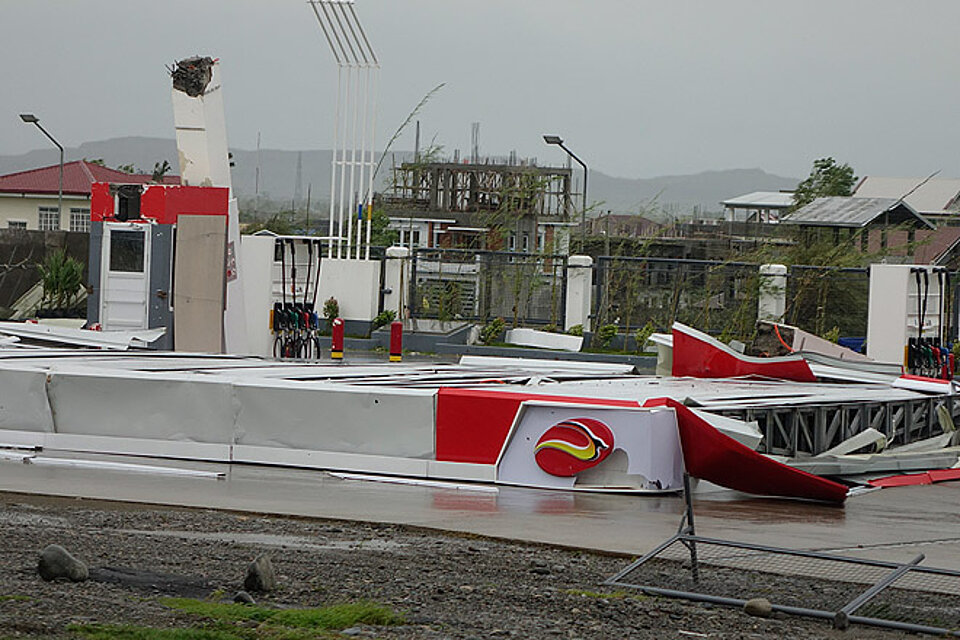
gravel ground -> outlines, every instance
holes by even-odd
[[[65,625],[78,622],[119,623],[169,628],[196,625],[198,618],[163,606],[159,598],[166,595],[201,596],[221,589],[228,598],[241,588],[248,563],[261,553],[269,552],[280,584],[275,592],[256,596],[260,604],[283,607],[317,606],[361,599],[372,600],[405,614],[405,626],[351,628],[353,636],[390,639],[441,638],[617,639],[622,638],[840,638],[891,639],[905,635],[861,626],[841,633],[822,621],[778,615],[768,619],[752,617],[736,609],[613,591],[601,583],[626,565],[627,559],[579,551],[385,525],[276,517],[0,494],[0,637],[70,637]],[[38,552],[49,543],[61,544],[93,569],[111,567],[168,576],[144,574],[139,584],[42,581],[36,571]],[[743,580],[742,594],[750,594],[750,577],[732,573],[728,580]]]

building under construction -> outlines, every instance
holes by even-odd
[[[474,158],[470,161],[405,162],[393,168],[393,183],[388,193],[383,196],[383,207],[392,220],[391,226],[401,232],[401,244],[413,247],[467,248],[529,252],[564,253],[568,250],[569,227],[573,218],[572,170],[568,167],[539,167],[533,161],[521,160],[512,155],[508,158]]]

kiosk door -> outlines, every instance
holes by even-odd
[[[104,222],[100,292],[100,321],[104,330],[127,330],[148,328],[148,297],[151,235],[149,223],[124,223]]]

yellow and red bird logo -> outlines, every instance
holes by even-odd
[[[614,439],[611,429],[601,421],[590,418],[574,418],[561,421],[545,431],[535,446],[535,460],[540,468],[551,475],[563,477],[570,477],[599,464],[613,451]]]

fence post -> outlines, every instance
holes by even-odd
[[[574,255],[568,257],[567,264],[568,269],[564,323],[564,329],[568,330],[575,325],[582,325],[584,331],[591,331],[590,318],[592,286],[592,273],[593,259],[589,256]]]
[[[404,307],[409,306],[406,298],[407,290],[409,286],[411,269],[410,258],[410,249],[406,247],[392,246],[386,249],[386,257],[384,263],[384,276],[383,309],[396,311],[396,320],[405,321]]]
[[[757,321],[765,320],[775,322],[782,322],[784,318],[786,307],[787,267],[779,264],[764,264],[759,267],[758,306]]]

